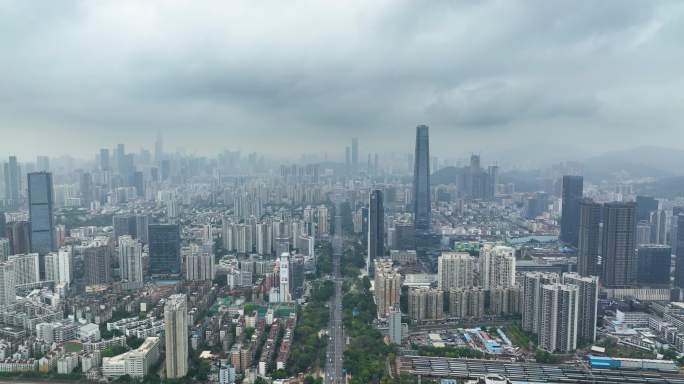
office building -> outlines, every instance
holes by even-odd
[[[561,225],[560,240],[572,246],[577,247],[578,243],[578,236],[580,209],[580,204],[583,194],[583,176],[563,176],[562,183],[562,208]]]
[[[16,207],[19,203],[20,197],[20,171],[16,156],[10,156],[7,163],[4,164],[5,193],[6,204],[10,207]]]
[[[351,154],[352,170],[354,174],[358,173],[359,169],[359,147],[358,138],[353,138],[352,141],[351,150]]]
[[[515,270],[516,262],[514,249],[510,247],[490,244],[484,244],[480,249],[479,263],[480,269],[480,284],[484,289],[499,288],[507,288],[515,286]]]
[[[670,285],[670,273],[672,262],[672,247],[658,244],[643,244],[638,246],[637,251],[638,266],[637,271],[637,281],[639,285],[649,287],[666,287]]]
[[[577,286],[578,290],[578,296],[577,300],[578,304],[577,317],[577,338],[587,343],[594,343],[596,339],[597,311],[598,305],[599,282],[597,276],[581,276],[575,273],[565,273],[562,277],[563,284],[568,284]]]
[[[115,244],[118,244],[118,239],[122,236],[129,236],[135,238],[137,234],[137,228],[136,217],[132,215],[114,215],[112,218],[113,232],[113,236]]]
[[[148,230],[149,226],[149,216],[144,214],[140,214],[135,216],[135,230],[136,228],[135,238],[139,241],[144,244],[148,244],[149,240]]]
[[[384,216],[383,193],[379,190],[371,190],[369,198],[369,218],[367,246],[368,245],[366,265],[368,276],[372,278],[374,273],[373,269],[375,260],[384,256]]]
[[[119,265],[121,280],[131,283],[143,283],[143,264],[142,259],[143,247],[140,242],[129,235],[119,237],[118,255],[119,257]]]
[[[394,305],[399,303],[401,291],[401,274],[393,267],[391,259],[377,259],[373,261],[375,265],[374,290],[375,300],[377,307],[377,316],[380,318],[386,318]]]
[[[600,250],[602,205],[594,202],[588,199],[583,199],[580,203],[580,216],[577,253],[578,261],[578,271],[581,276],[601,276]]]
[[[636,195],[637,221],[648,221],[650,218],[652,213],[657,211],[659,207],[659,203],[657,199],[649,196]]]
[[[602,251],[603,272],[601,281],[604,286],[613,288],[624,287],[630,287],[636,284],[637,279],[636,234],[636,203],[620,203],[616,202],[604,204],[603,214]]]
[[[28,173],[28,185],[29,215],[31,226],[31,252],[40,254],[42,256],[50,252],[54,251],[55,243],[53,228],[53,198],[54,194],[53,189],[52,174],[45,172]]]
[[[16,283],[15,276],[14,264],[10,262],[0,262],[0,307],[2,307],[13,304],[16,299],[16,288],[15,290]]]
[[[150,224],[148,233],[149,239],[148,251],[149,253],[149,270],[152,275],[163,276],[173,275],[177,276],[181,273],[180,238],[180,227],[176,224]]]
[[[454,252],[443,252],[438,259],[438,288],[444,291],[448,291],[452,288],[469,288],[474,286],[474,278],[475,258],[466,253]]]
[[[539,336],[539,348],[548,352],[554,352],[567,353],[576,349],[577,345],[577,334],[578,300],[579,291],[578,287],[574,285],[558,284],[548,284],[541,287],[541,305],[544,311],[541,311]]]
[[[31,228],[29,221],[17,221],[8,223],[6,227],[6,232],[10,245],[10,254],[14,255],[19,254],[25,254],[30,252],[30,236]]]
[[[413,195],[413,206],[414,226],[416,231],[416,235],[423,235],[429,233],[431,228],[431,205],[430,182],[430,174],[429,133],[429,128],[425,125],[419,125],[416,129],[416,136],[414,164]]]
[[[111,170],[109,149],[103,148],[104,149],[100,149],[99,158],[99,166],[101,171],[107,171]]]
[[[322,205],[317,208],[317,214],[318,234],[326,235],[330,233],[330,221],[328,209],[325,205]]]
[[[187,299],[185,294],[174,294],[169,297],[165,303],[164,308],[164,327],[165,339],[166,359],[165,366],[167,379],[176,379],[186,376],[188,371],[188,316]]]

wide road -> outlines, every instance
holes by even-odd
[[[329,339],[326,357],[325,384],[341,384],[345,383],[343,371],[343,353],[345,344],[342,317],[342,281],[339,270],[340,260],[343,250],[342,219],[340,215],[340,207],[337,203],[337,214],[334,218],[334,222],[335,234],[332,241],[333,249],[333,270],[334,294],[330,302],[330,312]]]

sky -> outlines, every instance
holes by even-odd
[[[520,159],[532,156],[542,159],[582,157],[646,144],[684,149],[684,91],[684,1],[579,0],[423,1],[384,0],[304,1],[182,1],[141,0],[83,1],[0,0],[0,154],[92,157],[98,148],[125,143],[130,150],[153,146],[155,136],[161,131],[167,152],[182,147],[187,153],[214,154],[226,148],[280,155],[327,152],[331,158],[341,157],[351,137],[359,137],[362,152],[412,152],[416,124],[429,124],[432,154],[453,158],[473,152]]]

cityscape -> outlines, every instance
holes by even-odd
[[[257,5],[249,2],[123,2],[8,2],[0,5],[0,24],[7,26],[9,62],[0,68],[0,150],[0,383],[227,384],[349,384],[684,383],[684,156],[681,96],[668,90],[681,83],[681,69],[669,68],[670,45],[680,41],[684,4],[677,2],[558,2],[556,11],[538,2],[487,1],[453,5],[399,2],[324,4],[317,2]],[[509,61],[453,58],[462,52],[485,54],[468,43],[503,52],[522,48]],[[503,23],[471,32],[492,15]],[[426,58],[418,75],[409,55]],[[46,65],[40,75],[24,61]],[[29,32],[25,20],[45,20]],[[612,71],[603,67],[634,60]],[[512,43],[523,31],[528,41]]]

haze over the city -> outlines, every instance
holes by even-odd
[[[577,2],[517,1],[374,1],[313,2],[193,1],[38,2],[5,1],[0,3],[0,137],[0,154],[15,154],[21,157],[68,155],[91,159],[95,148],[123,143],[133,150],[152,145],[157,132],[162,132],[167,150],[183,147],[188,153],[213,155],[226,148],[275,155],[328,152],[331,159],[343,160],[344,145],[352,137],[359,137],[363,146],[376,152],[411,152],[414,126],[423,123],[431,126],[433,155],[459,157],[478,151],[490,159],[529,162],[531,148],[536,162],[576,159],[646,145],[684,149],[682,114],[684,3],[677,1],[583,1]]]

